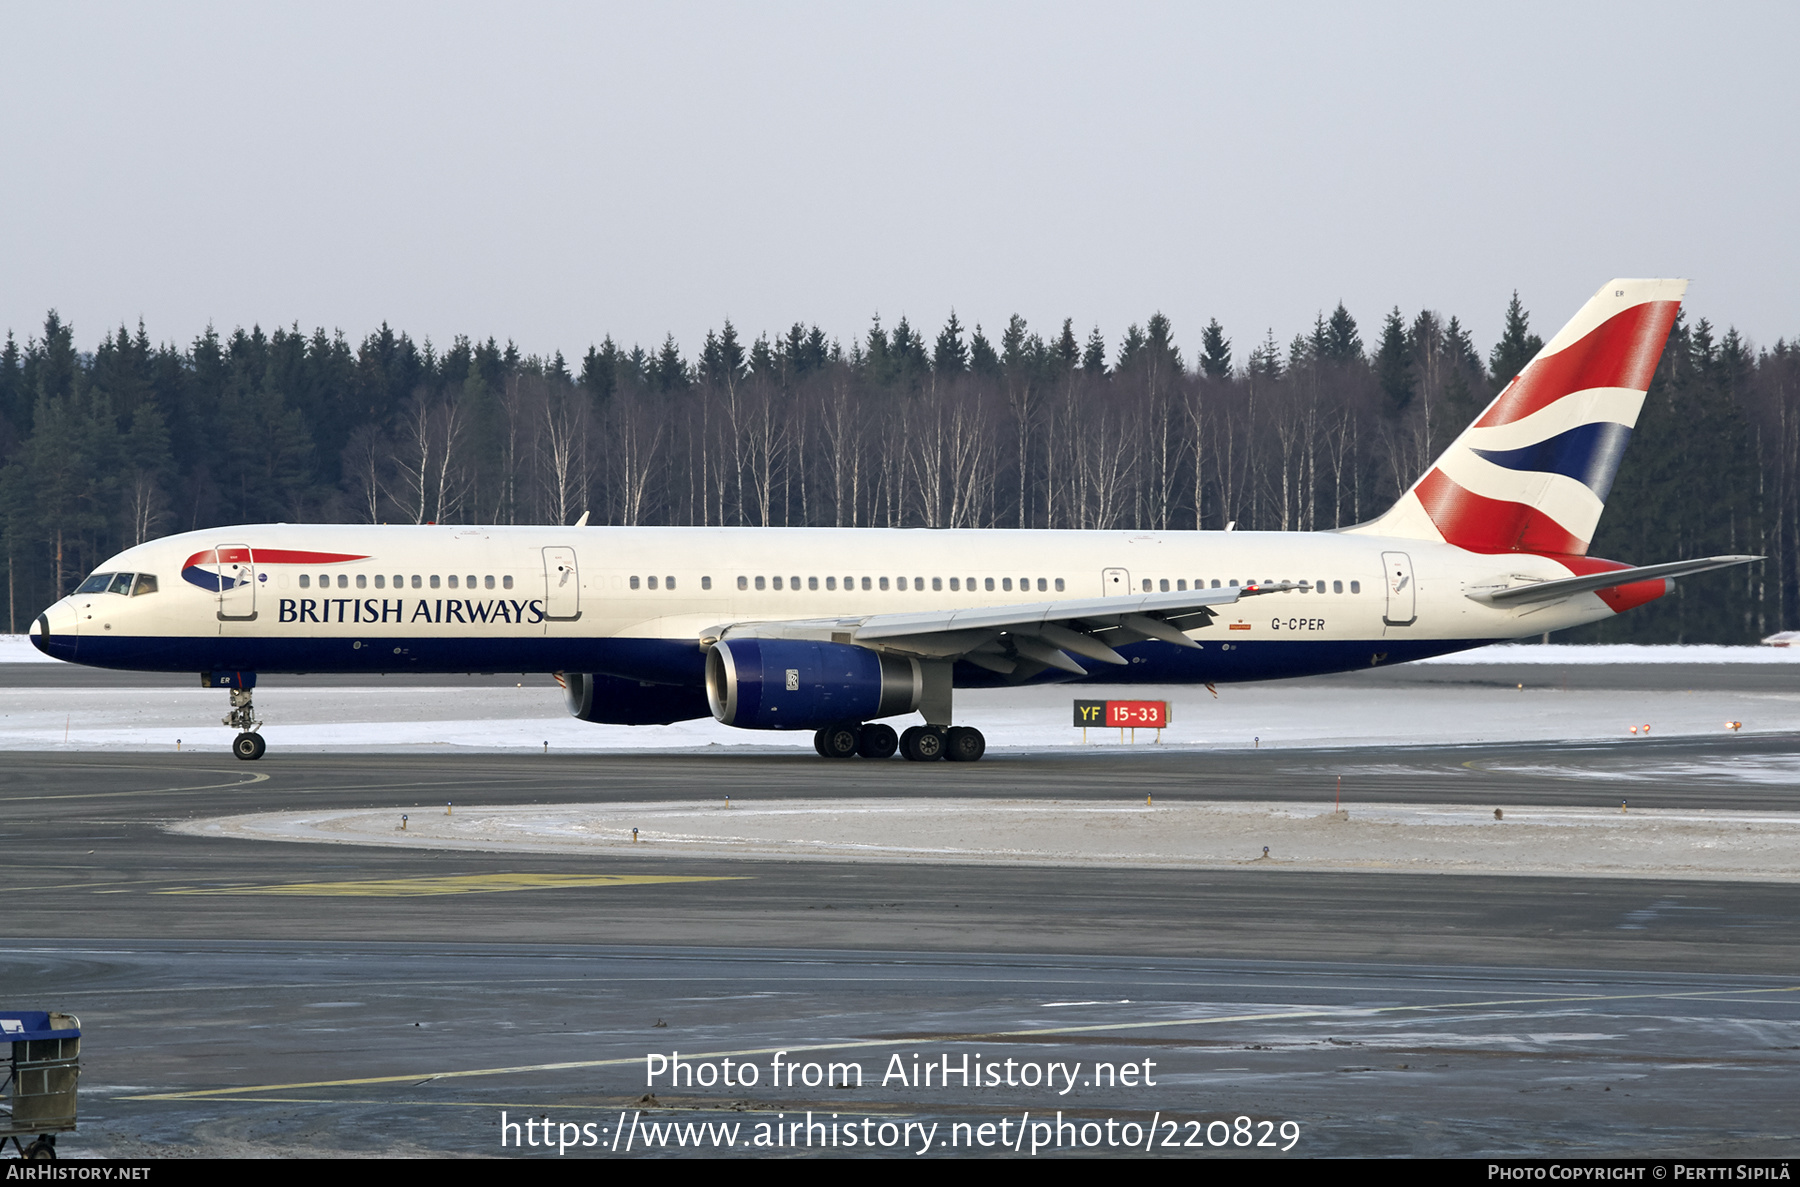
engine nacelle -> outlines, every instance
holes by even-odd
[[[706,717],[708,713],[707,697],[696,687],[647,683],[601,674],[565,673],[561,675],[568,712],[577,719],[598,724],[638,725],[664,724]]]
[[[798,640],[748,638],[727,640],[715,645],[707,655],[706,694],[713,716],[724,724],[747,729],[814,729],[846,720],[861,721],[911,712],[918,708],[923,686],[922,671],[917,660],[887,655],[854,645]]]

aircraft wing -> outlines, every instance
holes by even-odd
[[[1184,633],[1207,626],[1214,616],[1213,607],[1235,603],[1241,598],[1300,589],[1301,583],[1285,582],[1180,592],[1151,593],[837,619],[741,624],[727,629],[724,634],[781,634],[814,635],[927,659],[964,660],[1003,675],[1023,680],[1049,667],[1084,676],[1088,673],[1070,654],[1117,666],[1130,662],[1114,648],[1153,639],[1191,648],[1199,646]]]
[[[1601,590],[1640,581],[1671,578],[1739,565],[1763,559],[1759,556],[1741,556],[1733,555],[1703,558],[1616,570],[1469,593],[1469,598],[1498,608],[1556,600],[1580,593]]]

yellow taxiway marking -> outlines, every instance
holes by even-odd
[[[796,1054],[939,1043],[966,1043],[974,1041],[1022,1041],[1102,1031],[1127,1031],[1248,1022],[1360,1017],[1534,1005],[1575,1005],[1625,1001],[1694,999],[1719,994],[1754,995],[1800,993],[1800,984],[1795,986],[1603,995],[1565,995],[1381,1007],[1346,1007],[1306,1010],[1281,1010],[1257,1013],[1043,1028],[1012,1031],[915,1036],[898,1044],[893,1038],[692,1053],[689,1060],[738,1059],[781,1053]],[[643,1055],[602,1059],[438,1072],[169,1092],[128,1096],[124,1100],[163,1101],[235,1098],[300,1090],[402,1083],[414,1085],[427,1081],[636,1065],[643,1061]]]
[[[333,897],[413,897],[551,889],[744,880],[726,876],[608,875],[510,873],[500,874],[437,876],[398,879],[328,882],[303,882],[282,884],[176,888],[153,892],[158,894],[191,895]]]

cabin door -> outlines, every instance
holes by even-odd
[[[222,621],[252,621],[256,619],[257,576],[252,549],[243,545],[222,545],[212,549],[209,560],[218,580],[217,617]]]
[[[1383,622],[1391,626],[1407,626],[1416,621],[1416,587],[1409,555],[1398,552],[1382,553],[1386,579],[1386,611]]]
[[[1130,576],[1128,570],[1124,568],[1105,568],[1102,575],[1103,596],[1127,594],[1131,592]]]
[[[580,584],[575,549],[568,547],[547,547],[542,550],[544,560],[546,587],[545,605],[547,619],[554,621],[574,621],[580,618],[579,593]]]

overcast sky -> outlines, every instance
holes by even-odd
[[[207,325],[324,325],[359,337],[382,321],[442,344],[458,333],[511,337],[527,352],[580,354],[605,334],[651,346],[672,331],[688,353],[727,316],[747,334],[813,321],[848,343],[876,313],[935,332],[950,309],[993,330],[1015,310],[1048,334],[1067,316],[1116,342],[1128,323],[1165,311],[1190,358],[1207,318],[1220,318],[1242,358],[1269,327],[1283,343],[1342,298],[1372,337],[1389,307],[1461,315],[1485,352],[1515,287],[1545,337],[1611,276],[1690,276],[1689,311],[1768,343],[1800,334],[1799,5],[1458,5],[642,5],[55,5],[7,2],[0,10],[0,328],[33,335],[52,306],[73,322],[84,350],[108,327],[143,319],[153,339],[187,343]]]

